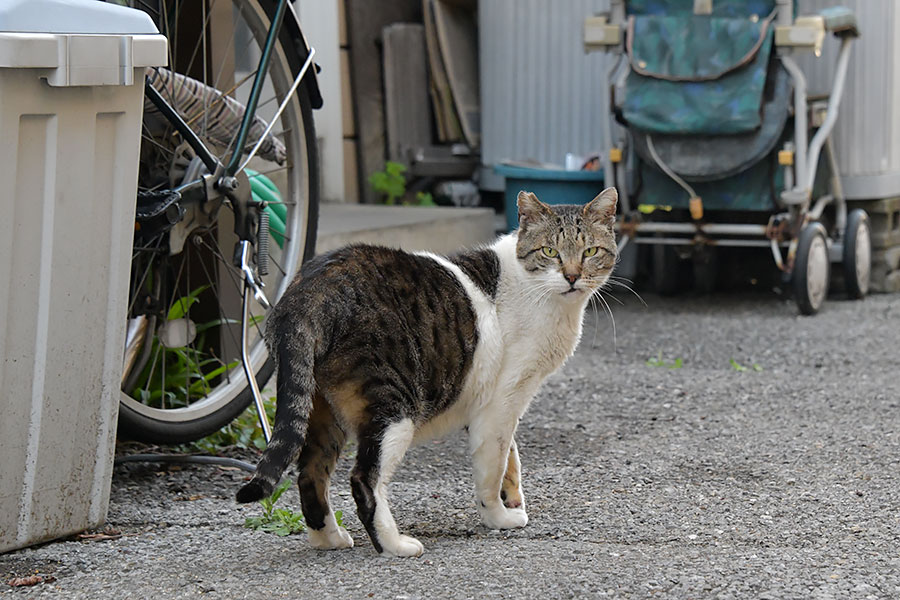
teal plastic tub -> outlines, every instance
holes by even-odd
[[[504,203],[507,227],[510,231],[518,227],[517,204],[517,194],[522,190],[534,193],[543,202],[549,204],[583,204],[588,202],[604,189],[604,176],[602,171],[574,171],[556,170],[505,165],[495,165],[494,171],[505,178],[505,192]]]

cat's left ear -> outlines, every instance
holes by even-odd
[[[588,219],[602,222],[603,224],[610,225],[614,222],[618,197],[617,190],[613,187],[608,187],[599,194],[590,202],[583,207],[583,216]]]

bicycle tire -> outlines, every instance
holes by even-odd
[[[239,365],[232,374],[238,379],[220,381],[207,396],[185,407],[170,408],[150,406],[122,390],[118,426],[119,435],[123,438],[158,444],[174,444],[194,441],[221,429],[246,409],[252,400],[252,395]],[[292,176],[299,176],[299,184],[294,180],[289,196],[297,201],[297,205],[289,210],[288,231],[302,231],[302,239],[284,241],[298,255],[288,261],[294,267],[283,271],[274,290],[269,288],[269,298],[274,303],[293,278],[301,263],[313,255],[315,248],[319,195],[318,155],[309,89],[302,84],[298,89],[296,102],[290,102],[282,119],[297,125],[286,129],[303,129],[285,134],[290,174],[284,177],[290,181]],[[286,22],[280,33],[270,70],[270,86],[282,95],[300,70],[302,62],[295,49],[294,41]],[[234,0],[234,13],[247,21],[247,28],[257,43],[261,44],[261,36],[275,12],[276,4],[273,0]],[[261,331],[257,331],[251,354],[256,377],[262,387],[274,371],[273,362],[266,356]],[[217,297],[219,303],[217,310],[228,327],[221,298]],[[288,11],[284,19],[294,19],[293,11]],[[163,394],[168,383],[163,370]],[[214,226],[219,228],[222,208]],[[132,275],[132,287],[134,292],[136,276]],[[163,348],[163,363],[167,353]],[[140,259],[136,250],[134,260]]]

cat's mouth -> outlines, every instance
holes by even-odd
[[[572,293],[579,293],[584,291],[580,288],[576,288],[572,287],[567,290],[561,293],[565,296]]]

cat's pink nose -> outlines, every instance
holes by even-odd
[[[564,274],[564,278],[571,284],[574,285],[574,284],[580,277],[580,275],[576,273],[577,274]]]

